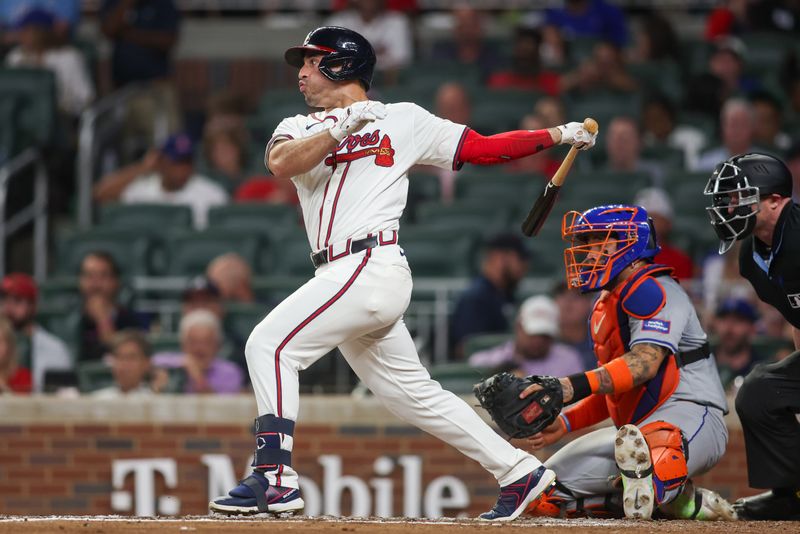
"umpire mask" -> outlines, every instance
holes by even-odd
[[[711,197],[711,206],[706,208],[712,226],[720,240],[719,254],[723,254],[728,251],[736,240],[744,239],[752,233],[756,223],[756,215],[760,209],[759,202],[760,196],[758,187],[752,184],[748,177],[733,159],[718,164],[706,186],[704,194]]]

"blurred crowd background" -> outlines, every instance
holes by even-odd
[[[159,393],[237,393],[249,389],[243,348],[252,327],[314,272],[293,185],[267,176],[262,159],[266,142],[282,117],[308,112],[296,87],[296,70],[284,64],[282,52],[319,24],[343,25],[365,34],[378,52],[378,71],[369,96],[385,102],[410,101],[483,134],[549,127],[591,116],[601,123],[597,147],[580,155],[552,215],[539,236],[522,241],[518,225],[566,152],[559,147],[500,167],[465,166],[461,171],[413,168],[399,237],[415,275],[415,291],[406,319],[433,377],[457,392],[467,392],[479,377],[500,369],[564,376],[595,365],[587,324],[593,298],[564,287],[560,215],[604,203],[637,202],[653,216],[662,248],[657,261],[671,266],[692,297],[710,335],[724,385],[734,391],[755,363],[783,358],[792,348],[788,324],[772,309],[758,302],[749,284],[738,275],[737,250],[720,257],[705,211],[704,187],[715,165],[731,155],[759,149],[783,157],[800,183],[800,0],[669,1],[566,0],[562,1],[278,0],[0,0],[3,66],[0,70],[0,164],[1,236],[0,392],[147,396]],[[333,354],[300,375],[304,392],[366,394],[342,359]]]

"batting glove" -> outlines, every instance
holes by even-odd
[[[569,144],[576,147],[579,150],[587,150],[595,145],[597,133],[591,134],[585,130],[582,123],[578,122],[571,122],[557,127],[561,134],[561,139],[559,144]]]
[[[334,125],[329,129],[331,136],[335,139],[340,142],[348,136],[360,130],[370,122],[386,118],[386,108],[383,103],[374,101],[359,101],[347,107],[345,117]]]

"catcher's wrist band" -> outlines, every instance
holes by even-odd
[[[626,361],[620,357],[602,366],[610,376],[612,383],[614,393],[621,393],[633,389],[633,377]],[[588,372],[571,375],[568,378],[572,384],[574,392],[570,404],[578,401],[595,393],[599,393],[600,383],[597,370],[587,371]]]
[[[570,382],[571,382],[573,390],[573,396],[570,400],[570,404],[578,401],[589,396],[593,393],[588,374],[590,373],[577,373],[567,377]]]

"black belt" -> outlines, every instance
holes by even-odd
[[[706,342],[700,347],[686,352],[682,352],[675,354],[675,358],[676,364],[679,368],[704,359],[710,356],[711,353],[709,344]]]
[[[377,235],[355,240],[350,242],[349,249],[340,255],[329,259],[329,249],[325,248],[315,253],[310,254],[311,260],[315,268],[318,268],[319,266],[344,256],[360,252],[378,246],[379,243]]]

